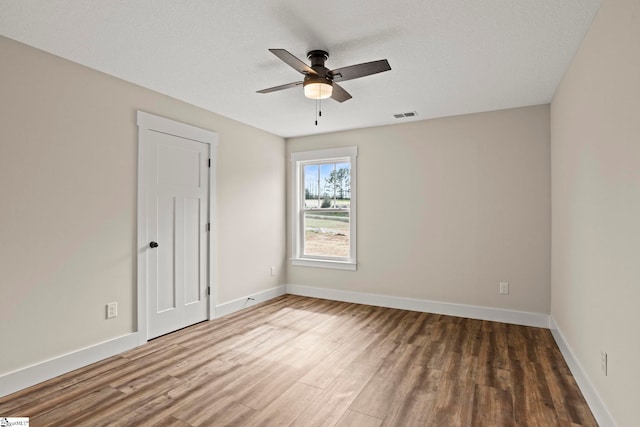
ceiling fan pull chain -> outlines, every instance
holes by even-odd
[[[317,127],[318,123],[318,101],[316,98],[315,107],[315,111],[316,109],[315,113],[316,117],[315,124]]]

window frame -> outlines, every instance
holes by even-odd
[[[357,264],[356,220],[357,216],[357,158],[358,150],[356,146],[344,147],[291,153],[291,211],[290,222],[292,254],[290,260],[292,265],[301,266],[348,270],[356,270]],[[350,165],[350,192],[349,221],[349,257],[332,257],[308,255],[304,255],[304,217],[305,211],[303,203],[305,199],[304,168],[307,165],[326,163],[343,163],[348,161]],[[326,209],[327,212],[344,211],[344,209]]]

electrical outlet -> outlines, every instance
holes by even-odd
[[[117,301],[112,303],[108,303],[106,307],[106,312],[107,310],[106,317],[108,319],[117,317],[118,311]]]
[[[509,283],[507,282],[500,282],[499,285],[499,293],[502,294],[509,294]]]
[[[272,266],[270,272],[271,272],[271,276],[276,276],[277,274],[276,267],[274,266]]]
[[[607,353],[603,350],[601,350],[601,369],[604,375],[607,376],[607,361],[608,363],[607,357]]]

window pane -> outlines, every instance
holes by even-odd
[[[328,199],[330,204],[334,197],[334,187],[332,179],[334,173],[335,163],[331,163],[329,164],[324,164],[320,165],[320,180],[322,187],[323,205],[326,205],[320,207],[332,207],[330,206],[326,206]]]
[[[337,212],[307,211],[304,215],[304,227],[305,231],[304,242],[304,255],[311,256],[344,257],[348,259],[350,246],[349,239],[349,212]]]
[[[305,196],[304,204],[304,208],[317,208],[320,206],[319,201],[321,197],[321,188],[319,180],[320,179],[319,170],[319,165],[306,165],[304,168],[304,198]]]
[[[350,187],[351,175],[351,168],[349,163],[337,163],[335,170],[335,174],[332,180],[335,181],[335,207],[340,208],[350,208],[351,189]]]
[[[305,209],[330,208],[349,208],[351,195],[350,183],[351,179],[351,168],[348,162],[341,163],[328,163],[309,165],[304,165],[304,193],[305,197],[304,206]]]

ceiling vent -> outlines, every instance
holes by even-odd
[[[394,116],[396,119],[405,118],[414,117],[418,116],[417,112],[413,111],[414,112],[408,112],[404,113],[394,114]]]

